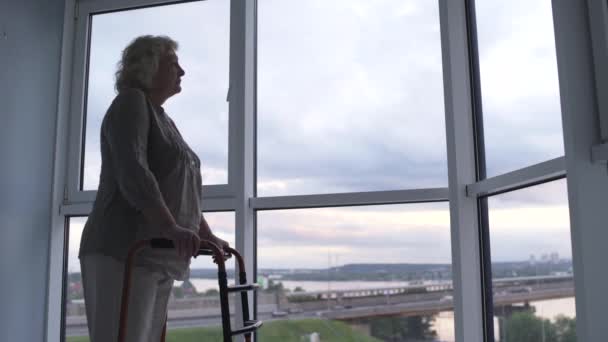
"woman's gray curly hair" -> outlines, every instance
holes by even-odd
[[[145,91],[151,89],[153,78],[157,71],[161,57],[166,53],[178,50],[178,43],[172,39],[166,36],[159,36],[145,35],[136,38],[123,50],[121,59],[118,64],[118,68],[115,74],[116,78],[115,88],[118,93],[126,88],[138,88]]]

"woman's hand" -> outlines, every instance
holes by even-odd
[[[196,233],[192,231],[176,225],[170,229],[166,232],[167,238],[173,241],[176,250],[178,255],[188,260],[193,256],[197,256],[201,240]]]
[[[206,246],[207,242],[211,242],[217,246],[221,249],[222,255],[224,255],[224,260],[229,259],[230,255],[226,256],[224,250],[226,247],[230,247],[229,243],[213,234],[211,234],[208,238],[207,240],[201,240],[201,248],[210,248]],[[217,260],[215,255],[213,255],[213,261],[217,264]]]
[[[212,235],[211,242],[215,243],[217,245],[221,248],[223,249],[230,246],[228,242],[220,238],[215,235]]]

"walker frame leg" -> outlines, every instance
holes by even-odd
[[[258,328],[262,326],[262,321],[252,320],[249,319],[249,309],[247,291],[254,291],[258,288],[257,284],[247,284],[244,261],[241,255],[235,250],[231,248],[225,248],[225,254],[222,254],[222,249],[210,242],[210,249],[200,249],[197,255],[210,255],[214,256],[218,267],[218,283],[220,290],[220,299],[223,337],[223,342],[232,342],[232,336],[244,335],[246,341],[251,342],[251,336]],[[128,304],[130,291],[132,271],[135,255],[141,250],[146,247],[157,248],[174,248],[172,241],[164,239],[139,240],[129,249],[123,277],[123,285],[121,301],[121,308],[119,321],[118,342],[126,342],[126,329],[128,317]],[[232,330],[230,319],[229,292],[240,292],[243,316],[244,327]],[[228,286],[227,281],[227,275],[224,261],[224,257],[230,257],[232,254],[236,257],[239,267],[239,284],[234,286]],[[167,318],[166,316],[160,342],[165,342],[167,325]]]

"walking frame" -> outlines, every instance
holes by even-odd
[[[232,342],[232,336],[244,335],[245,341],[250,342],[252,333],[262,326],[262,321],[249,319],[248,291],[252,291],[257,290],[258,286],[256,283],[247,284],[247,279],[244,260],[240,254],[235,249],[228,247],[224,247],[224,255],[221,250],[215,243],[207,242],[210,247],[209,249],[199,249],[197,255],[207,255],[214,256],[218,267],[218,277],[222,324],[223,338],[223,342]],[[123,285],[119,326],[118,342],[126,342],[126,331],[128,316],[128,306],[130,291],[132,271],[135,257],[143,248],[174,248],[172,240],[163,239],[151,239],[149,240],[141,240],[133,244],[128,252],[123,279]],[[241,307],[244,326],[240,328],[232,330],[231,326],[229,302],[228,294],[233,292],[240,292],[241,296]],[[225,267],[224,257],[235,256],[239,267],[239,285],[228,286],[227,281],[227,275]],[[162,333],[161,342],[165,341],[167,323],[166,322]]]

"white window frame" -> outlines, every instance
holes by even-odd
[[[567,180],[569,203],[576,301],[577,327],[577,337],[579,341],[608,341],[608,332],[604,313],[608,300],[605,290],[608,286],[608,277],[605,271],[606,250],[608,213],[605,206],[608,201],[608,175],[605,165],[598,165],[589,158],[590,150],[602,140],[601,135],[606,133],[605,126],[598,130],[598,122],[606,126],[606,69],[605,40],[602,44],[602,50],[598,61],[597,38],[606,36],[606,0],[574,1],[565,1],[553,0],[553,8],[562,111],[564,136],[565,159],[568,176]],[[598,88],[598,77],[602,82]],[[598,17],[603,19],[598,23]]]
[[[65,216],[60,212],[66,196],[67,164],[68,133],[70,92],[70,83],[72,71],[72,52],[75,28],[75,0],[66,0],[64,10],[64,20],[59,81],[55,151],[53,169],[52,208],[49,227],[48,281],[49,285],[46,296],[45,329],[45,340],[50,342],[61,341],[64,337],[64,300],[63,293],[64,285],[65,256],[67,241]]]
[[[257,279],[256,254],[256,230],[255,213],[249,205],[249,199],[255,195],[255,109],[256,100],[255,96],[256,70],[256,10],[257,2],[253,0],[232,0],[231,4],[230,77],[230,131],[231,135],[230,140],[234,152],[230,157],[230,165],[234,183],[235,197],[234,201],[235,211],[235,246],[244,258],[247,275],[249,281]],[[257,316],[257,305],[256,296],[252,295],[249,298],[249,317],[254,320]],[[243,313],[237,310],[236,321],[237,326],[243,326]],[[241,296],[236,296],[235,307],[241,307]],[[243,336],[239,336],[238,341],[244,341]],[[253,334],[255,341],[258,334]]]
[[[439,0],[440,10],[444,79],[446,136],[449,182],[450,217],[452,244],[452,271],[454,294],[454,321],[456,342],[483,342],[485,333],[484,322],[480,234],[480,229],[478,217],[479,211],[477,198],[467,197],[466,187],[477,181],[475,139],[472,84],[470,65],[467,13],[467,5],[464,0]]]
[[[484,293],[492,293],[483,284],[483,255],[489,247],[482,244],[482,231],[487,228],[482,217],[487,217],[487,208],[480,203],[488,196],[545,183],[566,177],[566,164],[564,156],[545,161],[492,177],[479,179],[485,175],[477,174],[477,167],[484,167],[485,161],[477,161],[482,156],[479,151],[484,147],[478,145],[474,139],[484,139],[477,136],[484,130],[476,131],[474,125],[479,123],[474,112],[474,103],[479,103],[479,94],[475,92],[474,65],[470,44],[474,44],[468,31],[473,23],[468,23],[467,13],[472,5],[469,0],[439,0],[443,51],[444,84],[448,157],[450,214],[451,218],[454,298],[455,336],[457,342],[485,342],[494,341],[491,330],[486,326],[484,308],[492,298],[484,298]]]
[[[68,218],[72,216],[89,216],[97,190],[82,191],[79,186],[84,127],[84,109],[86,68],[89,41],[90,15],[95,13],[193,1],[155,0],[66,0],[65,4],[61,67],[58,101],[58,117],[54,171],[53,206],[56,210],[51,217],[51,226],[49,260],[49,287],[47,295],[46,316],[46,341],[60,341],[63,337],[63,314],[64,300],[62,292],[65,268],[67,239],[66,232]],[[240,183],[238,178],[244,176],[237,165],[243,165],[238,157],[243,155],[236,132],[243,126],[244,116],[238,114],[239,107],[232,105],[231,101],[239,103],[239,94],[231,91],[229,101],[228,184],[203,186],[204,197],[203,212],[222,211],[234,211],[238,216],[235,185]],[[230,2],[231,11],[230,24],[230,55],[243,55],[244,44],[233,44],[234,37],[245,24],[234,19],[234,13],[245,8],[247,0],[225,0]],[[234,84],[234,80],[243,80],[244,68],[234,68],[233,64],[240,62],[231,58],[230,67],[229,84]],[[252,245],[253,240],[249,239],[245,244]],[[236,237],[238,247],[240,238]]]
[[[395,204],[417,203],[447,201],[448,199],[448,188],[431,188],[425,189],[398,190],[342,193],[307,195],[281,196],[255,197],[250,199],[250,206],[257,210],[296,209],[309,208],[347,206],[370,205]]]
[[[477,198],[493,195],[539,184],[566,177],[565,160],[564,156],[542,162],[513,171],[475,182],[466,186],[466,195],[470,197]]]
[[[443,56],[449,188],[441,188],[261,197],[256,197],[256,77],[257,25],[256,0],[230,0],[230,64],[228,185],[204,186],[204,211],[235,211],[236,246],[246,258],[250,279],[255,279],[256,264],[256,215],[258,210],[286,209],[449,201],[450,206],[454,295],[455,332],[457,342],[484,342],[479,233],[479,198],[565,177],[568,159],[560,157],[480,181],[476,181],[472,99],[466,15],[466,0],[439,0],[442,52]],[[63,279],[65,244],[65,218],[71,216],[89,215],[96,191],[79,191],[82,144],[84,89],[89,14],[104,11],[177,3],[169,0],[66,0],[65,21],[60,86],[53,195],[53,212],[49,264],[49,289],[47,308],[47,341],[59,341],[63,301],[61,290]],[[574,271],[577,284],[577,314],[582,318],[592,304],[578,301],[585,288],[579,286],[590,274]],[[578,329],[599,330],[601,319],[598,315],[590,328],[578,324]],[[573,244],[591,237],[574,230]],[[554,8],[554,15],[569,13],[566,3]],[[582,220],[578,207],[570,209],[573,220]],[[576,95],[562,93],[562,103],[576,100]],[[580,247],[573,249],[573,256],[581,266],[584,260],[577,255]],[[569,121],[564,121],[564,132],[572,131]],[[561,76],[566,74],[561,65],[560,82],[568,82]],[[566,141],[565,149],[573,148],[572,142]],[[583,182],[583,170],[575,182]],[[568,179],[569,189],[578,184]],[[565,117],[573,117],[574,113],[566,111]],[[594,55],[598,43],[594,35]],[[586,263],[594,264],[593,260],[584,259]],[[253,299],[250,308],[255,312]],[[591,7],[595,0],[588,0]],[[571,194],[570,200],[578,199]]]
[[[66,205],[87,204],[89,209],[95,197],[97,190],[80,190],[81,176],[81,171],[84,143],[83,139],[85,131],[84,123],[85,119],[84,114],[85,109],[87,68],[90,44],[89,34],[91,16],[97,13],[135,9],[145,7],[175,4],[180,2],[165,0],[77,0],[76,13],[75,39],[73,46],[73,71],[71,85],[71,96],[70,115],[68,173],[66,185]],[[228,184],[208,185],[203,185],[203,192],[207,201],[205,210],[230,210],[234,207],[226,207],[232,203],[226,199],[235,198],[234,185],[237,174],[234,165],[235,159],[230,157],[237,154],[234,130],[235,129],[234,116],[229,114],[228,143]]]
[[[604,0],[587,0],[587,4],[589,9],[589,22],[591,39],[592,43],[595,72],[595,82],[597,94],[601,95],[597,97],[598,104],[600,136],[601,143],[605,144],[608,143],[608,96],[600,96],[603,94],[608,94],[608,1]],[[604,145],[603,150],[608,151],[608,145]],[[602,156],[603,161],[608,160],[608,156]]]
[[[588,0],[587,3],[589,10],[589,24],[593,53],[595,83],[596,91],[599,96],[596,97],[598,109],[599,141],[595,143],[592,148],[591,155],[592,161],[598,163],[606,163],[608,160],[608,96],[601,94],[608,94],[608,1],[604,0]]]

